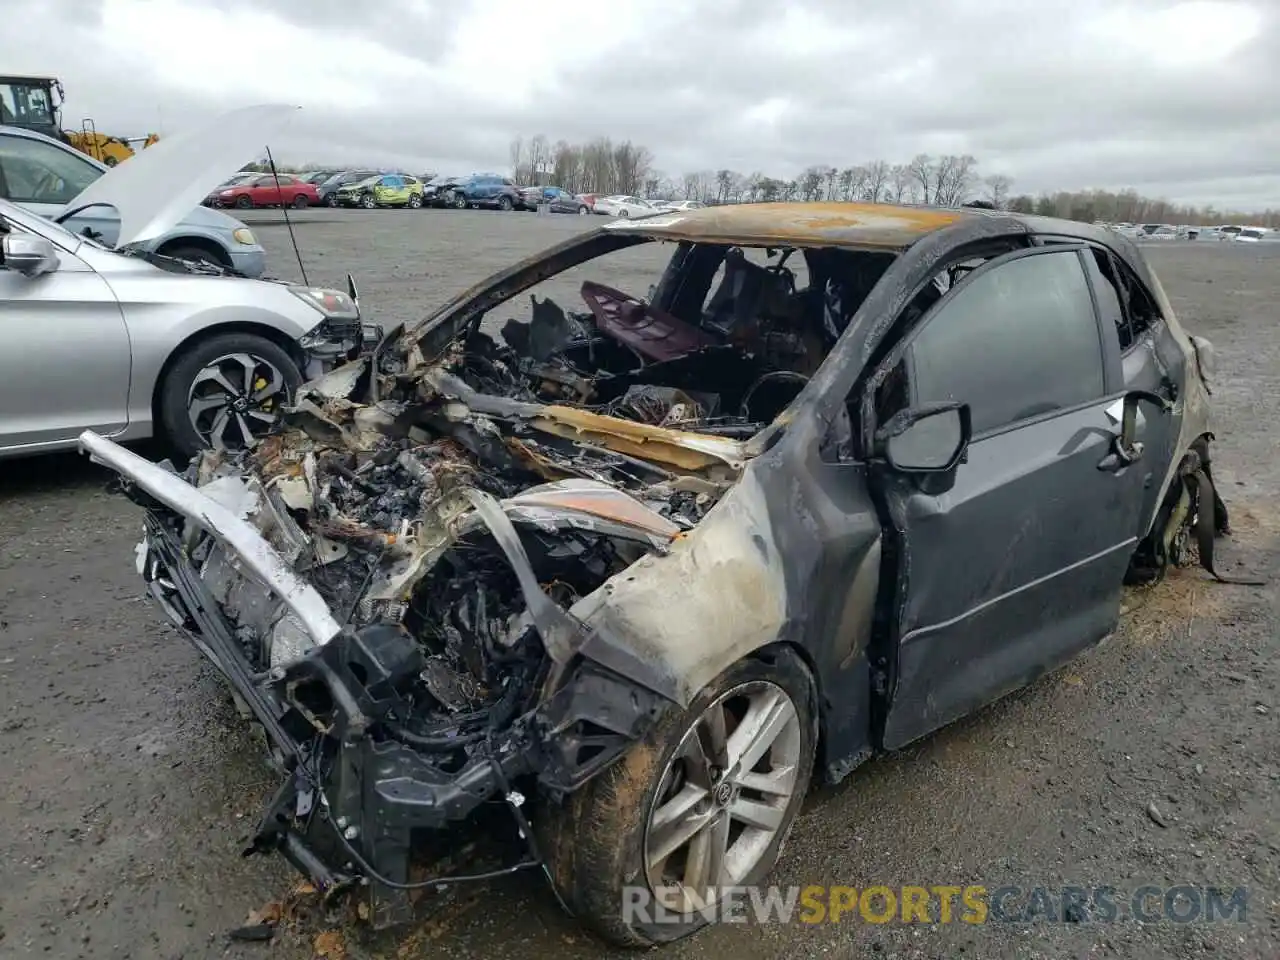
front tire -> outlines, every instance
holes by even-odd
[[[498,205],[499,209],[505,212],[511,211],[513,207],[513,203],[509,196],[504,195],[499,198]]]
[[[325,206],[332,208],[337,208],[339,205],[339,200],[335,194],[331,194],[324,199]]]
[[[453,198],[453,204],[456,209],[463,210],[468,208],[468,202],[464,193],[456,192]]]
[[[254,206],[253,200],[247,196],[243,195],[236,198],[234,206],[239,209],[252,209]]]
[[[417,209],[421,208],[423,204],[421,196],[415,194],[410,196],[408,203],[409,208],[413,209]]]
[[[257,334],[237,332],[211,336],[186,347],[166,373],[157,393],[158,417],[170,444],[180,456],[188,458],[209,447],[235,452],[250,448],[279,424],[282,408],[289,403],[303,379],[297,365],[286,351],[272,341]]]
[[[360,199],[360,206],[368,211],[376,208],[376,198],[371,194],[364,194]]]
[[[577,209],[578,215],[583,216],[590,214],[590,210],[587,206],[583,205]]]
[[[624,219],[629,219],[630,215],[629,211],[624,208],[617,211],[617,216]]]
[[[807,667],[790,651],[782,650],[736,663],[702,691],[687,710],[672,709],[621,760],[557,806],[546,806],[535,821],[553,882],[575,916],[612,944],[635,947],[671,942],[690,934],[710,922],[702,903],[716,904],[727,887],[757,884],[772,870],[803,802],[814,764],[817,729],[814,687]],[[659,899],[666,905],[665,922],[627,915],[628,889],[647,890],[650,911]],[[708,894],[706,901],[691,896],[691,886]]]

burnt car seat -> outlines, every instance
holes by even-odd
[[[643,302],[623,292],[592,281],[583,281],[581,295],[593,314],[597,329],[629,347],[646,360],[663,361],[684,356],[717,343],[708,333],[658,308]]]
[[[707,303],[706,312],[707,323],[726,331],[751,318],[772,277],[766,269],[749,261],[741,249],[734,246],[727,251],[723,262],[724,274],[721,282]]]

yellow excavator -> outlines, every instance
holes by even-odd
[[[62,129],[61,108],[65,100],[63,86],[57,78],[10,75],[0,75],[0,124],[26,128],[58,139],[111,167],[135,154],[135,144],[140,149],[151,146],[160,139],[154,132],[141,137],[117,137],[98,132],[92,117],[83,119],[80,131]]]

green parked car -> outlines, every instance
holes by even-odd
[[[373,209],[379,207],[398,207],[421,208],[423,200],[423,184],[416,178],[400,174],[383,174],[342,186],[336,192],[337,201],[340,206]]]

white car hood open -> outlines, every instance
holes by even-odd
[[[283,103],[245,107],[220,115],[208,124],[167,137],[105,173],[61,209],[51,218],[58,222],[91,206],[106,205],[115,208],[121,221],[116,247],[154,239],[181,222],[209,193],[236,170],[260,156],[265,146],[301,108]]]

